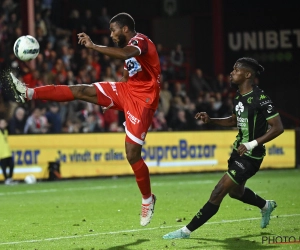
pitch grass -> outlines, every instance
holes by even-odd
[[[212,190],[223,173],[196,173],[192,174],[152,176],[153,191],[158,198],[154,217],[148,227],[140,227],[139,222],[139,217],[141,198],[133,177],[107,178],[45,182],[39,182],[34,185],[28,185],[23,183],[13,186],[0,185],[0,214],[1,228],[0,249],[8,250],[13,249],[63,250],[70,249],[76,250],[121,249],[139,249],[143,250],[176,249],[300,249],[300,244],[262,244],[262,237],[285,236],[294,236],[298,241],[300,236],[300,184],[299,180],[300,170],[283,170],[261,171],[248,182],[248,186],[267,199],[275,199],[279,206],[273,213],[273,217],[267,229],[260,229],[260,213],[259,209],[229,198],[225,198],[218,213],[205,225],[193,233],[190,239],[172,240],[163,240],[162,235],[186,225],[203,204],[207,201]]]

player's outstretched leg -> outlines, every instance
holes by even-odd
[[[272,212],[277,206],[276,202],[273,200],[267,200],[266,203],[265,207],[261,209],[262,218],[261,223],[261,228],[266,228],[269,223],[271,214]]]
[[[15,101],[23,103],[29,100],[44,100],[60,102],[65,102],[72,101],[76,99],[85,101],[107,107],[111,104],[111,99],[104,95],[101,96],[101,100],[98,100],[97,91],[94,84],[82,84],[69,86],[63,85],[45,85],[40,87],[32,88],[27,88],[24,83],[19,80],[10,72],[4,75],[8,83],[7,88],[11,89],[14,95]]]

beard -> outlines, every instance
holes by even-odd
[[[118,38],[119,40],[117,44],[118,47],[123,48],[127,45],[126,38],[123,34],[120,34]]]
[[[233,82],[231,79],[230,84],[230,88],[237,90],[238,89],[238,85],[234,83]]]

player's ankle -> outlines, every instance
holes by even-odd
[[[152,195],[151,194],[149,198],[144,198],[143,196],[142,200],[142,204],[150,204],[151,203],[153,199]]]
[[[267,210],[268,208],[269,202],[270,201],[266,200],[266,204],[265,205],[262,209],[263,210]]]
[[[191,234],[191,231],[185,226],[181,229],[182,231],[183,232],[186,234]]]
[[[30,88],[27,88],[26,93],[26,97],[28,100],[32,100],[34,93],[34,89]]]

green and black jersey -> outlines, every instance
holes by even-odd
[[[261,89],[256,86],[254,86],[252,91],[246,94],[241,95],[238,90],[235,97],[233,100],[233,112],[237,118],[237,127],[239,130],[236,140],[233,145],[234,149],[237,149],[241,143],[248,142],[254,140],[259,137],[265,134],[268,129],[268,125],[267,120],[279,115],[274,106],[270,98]],[[244,154],[252,158],[261,159],[265,156],[265,146],[259,145],[249,152]]]

